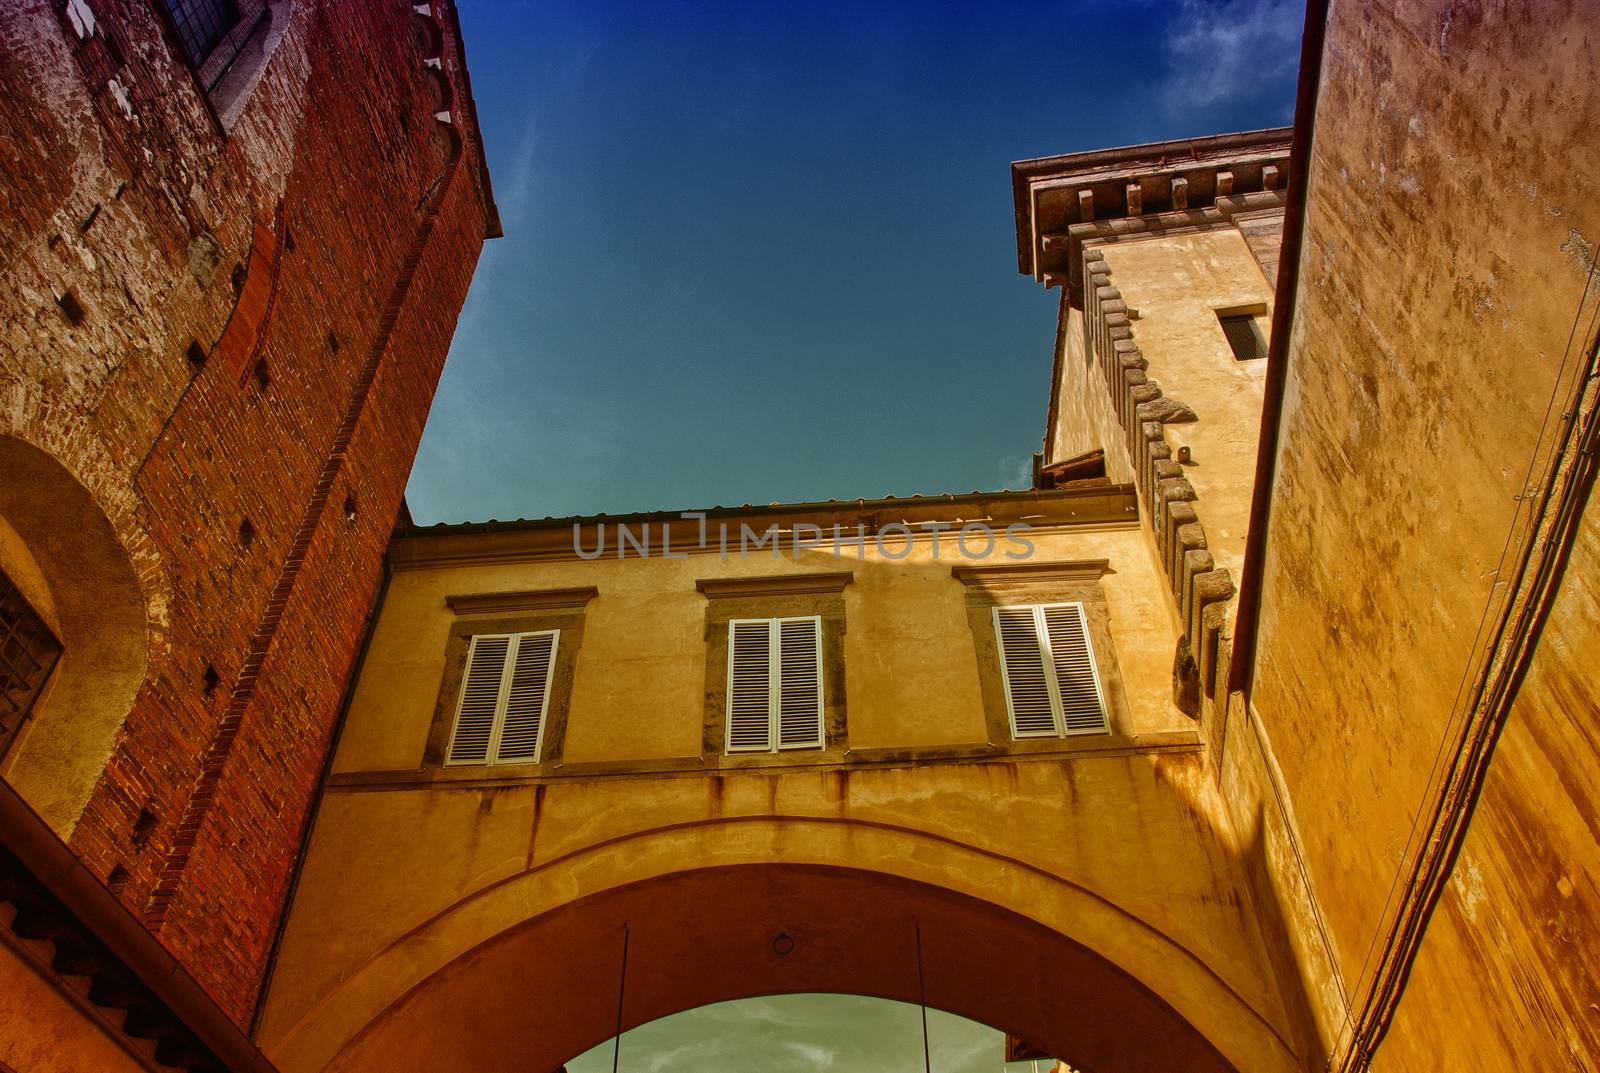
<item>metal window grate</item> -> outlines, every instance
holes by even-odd
[[[1267,347],[1254,314],[1219,314],[1218,319],[1236,360],[1252,360],[1267,357]]]
[[[5,574],[0,572],[0,754],[4,753],[26,716],[62,650],[62,646]]]
[[[199,68],[206,58],[240,17],[237,0],[163,0],[187,60],[192,67]]]

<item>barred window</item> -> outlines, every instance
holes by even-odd
[[[187,60],[197,70],[241,16],[236,0],[163,0]]]
[[[1219,314],[1218,319],[1236,360],[1245,361],[1267,357],[1267,345],[1254,314]]]
[[[0,571],[0,754],[3,754],[23,722],[62,650],[62,646],[6,575]]]

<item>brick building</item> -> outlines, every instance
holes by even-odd
[[[0,5],[0,408],[0,596],[6,628],[0,758],[13,824],[29,823],[23,803],[184,968],[236,1025],[249,1026],[356,646],[381,581],[381,561],[443,361],[483,240],[499,232],[453,3],[276,0],[41,0]],[[56,927],[46,906],[17,916],[18,933]],[[71,974],[58,945],[52,972]]]
[[[1577,0],[1526,8],[1311,0],[1295,127],[1025,160],[1011,166],[1019,270],[1061,294],[1044,449],[1028,491],[396,529],[401,488],[482,238],[498,231],[452,7],[378,0],[38,0],[0,13],[0,195],[0,1073],[182,1067],[260,1073],[551,1070],[618,1031],[699,1003],[800,990],[873,993],[963,1013],[1093,1073],[1594,1068],[1600,1061],[1592,966],[1600,956],[1595,654],[1600,652],[1600,338],[1596,11]],[[993,543],[975,560],[959,540],[976,523],[1031,526],[1026,562]]]

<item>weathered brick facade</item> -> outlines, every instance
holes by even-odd
[[[144,602],[146,670],[100,775],[80,794],[35,805],[240,1023],[250,1016],[360,634],[380,581],[381,561],[443,360],[484,237],[498,231],[452,10],[396,0],[273,3],[258,78],[241,108],[214,108],[182,57],[158,1],[42,0],[0,7],[0,146],[7,178],[0,186],[0,441],[40,449],[90,495],[128,556]],[[51,748],[44,716],[24,733],[0,769],[21,790],[47,777]]]

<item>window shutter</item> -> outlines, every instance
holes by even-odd
[[[768,751],[772,748],[771,659],[771,623],[767,620],[732,620],[729,625],[727,751]]]
[[[1044,649],[1034,607],[996,607],[994,611],[995,627],[1001,655],[1002,676],[1013,733],[1018,738],[1055,736],[1059,733],[1054,715],[1049,678],[1046,674]]]
[[[503,635],[486,635],[472,637],[454,728],[447,754],[447,763],[486,763],[488,758],[511,639]]]
[[[501,730],[493,752],[495,763],[532,763],[538,759],[558,636],[556,632],[524,634],[517,638]]]
[[[1109,731],[1097,669],[1088,636],[1084,610],[1080,603],[1047,605],[1042,608],[1061,706],[1064,734],[1101,733]]]
[[[823,746],[823,729],[820,639],[820,618],[793,618],[776,621],[779,643],[778,748],[819,748]]]

